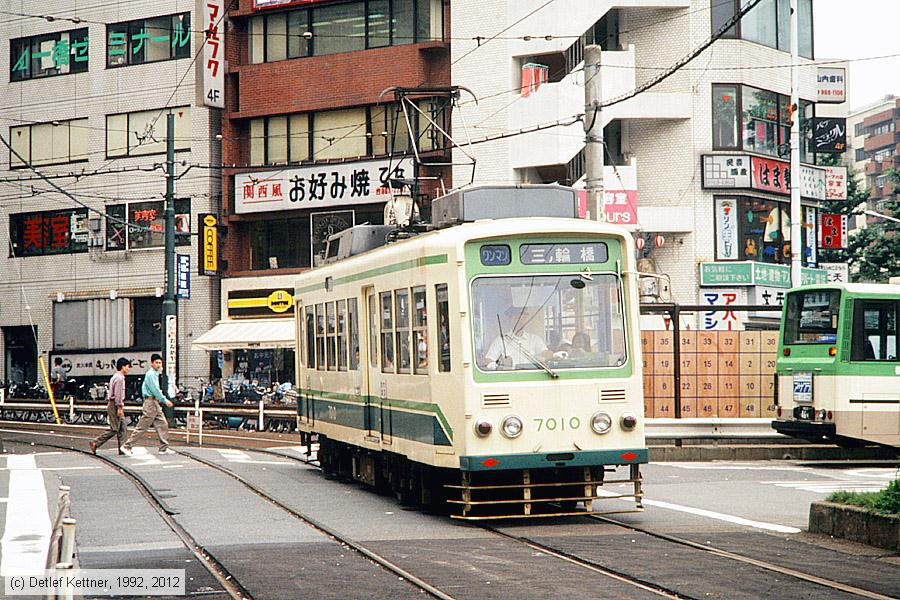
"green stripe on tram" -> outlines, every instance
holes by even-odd
[[[334,285],[341,285],[373,277],[431,265],[444,264],[448,262],[448,254],[442,254],[440,255],[432,255],[404,261],[371,269],[358,273],[337,278],[334,281]],[[301,294],[325,289],[325,282],[323,282],[308,285],[297,289],[296,293]]]
[[[417,414],[408,411],[419,411],[432,414],[426,416],[430,419],[435,419],[449,442],[453,439],[453,432],[452,428],[438,405],[431,403],[393,398],[382,398],[378,396],[367,396],[311,389],[304,392],[314,403],[330,401],[354,405],[364,410],[380,410],[383,400],[386,410],[390,412]],[[320,418],[317,413],[315,419],[329,422],[330,418]],[[407,437],[400,432],[392,434],[398,437]],[[308,398],[301,394],[301,400],[305,401]],[[353,427],[364,428],[355,424],[348,424]]]

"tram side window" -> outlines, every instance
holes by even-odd
[[[413,346],[415,354],[414,357],[414,372],[417,374],[427,374],[428,370],[428,351],[427,328],[426,291],[424,287],[419,287],[412,290],[413,296],[413,330],[414,342]]]
[[[384,292],[380,294],[381,304],[381,356],[382,372],[387,373],[395,373],[394,362],[393,311],[391,292]]]
[[[795,292],[788,295],[785,315],[784,344],[788,345],[797,344],[832,344],[836,342],[839,321],[840,303],[840,293],[836,290],[815,290],[817,291]]]
[[[378,364],[378,345],[377,322],[378,321],[377,300],[374,294],[369,296],[368,301],[369,327],[369,363],[371,368],[377,368]]]
[[[876,301],[856,300],[854,304],[854,320],[851,359],[855,361],[897,361],[898,313],[900,302],[894,301]]]
[[[347,300],[347,321],[349,336],[349,370],[359,370],[359,332],[358,315],[357,298],[352,298]]]
[[[342,371],[346,371],[348,362],[347,358],[347,345],[346,300],[339,300],[337,303],[337,362],[338,370]]]
[[[405,289],[395,291],[396,343],[398,373],[410,374],[410,330],[409,291]]]
[[[325,314],[323,304],[316,304],[316,361],[318,369],[325,369],[326,365],[325,358]]]
[[[305,308],[306,359],[306,366],[310,369],[314,369],[316,365],[315,360],[315,320],[313,307],[310,306]]]
[[[448,289],[446,284],[438,284],[436,288],[438,323],[438,344],[440,353],[439,362],[439,372],[451,372],[451,358],[449,301],[448,298]]]
[[[336,329],[335,306],[335,302],[330,302],[326,304],[327,332],[326,342],[327,360],[327,368],[332,371],[337,369],[336,358]]]

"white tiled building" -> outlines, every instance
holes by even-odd
[[[0,380],[33,380],[40,375],[35,362],[36,351],[51,363],[60,356],[72,376],[109,377],[109,361],[123,355],[140,361],[131,374],[143,373],[149,353],[160,350],[160,295],[165,285],[161,227],[166,184],[164,172],[167,107],[175,114],[176,162],[204,165],[219,163],[219,114],[199,102],[195,82],[199,73],[193,59],[204,38],[194,0],[140,0],[85,4],[50,0],[37,4],[17,0],[4,3],[5,11],[56,16],[52,22],[39,17],[4,14],[0,22],[0,134],[55,183],[97,212],[90,212],[37,177],[4,147],[0,160],[0,238],[7,250],[0,259],[0,341],[5,353],[0,360]],[[218,280],[197,275],[197,242],[195,236],[176,248],[191,259],[190,300],[179,300],[179,381],[196,387],[196,377],[209,377],[210,361],[206,352],[191,350],[190,340],[209,329],[218,315]],[[220,181],[218,170],[179,166],[176,187],[178,229],[196,231],[198,213],[218,213]],[[142,225],[144,229],[130,232],[103,213]],[[32,322],[37,330],[36,349],[30,328]]]
[[[637,190],[639,231],[647,235],[643,253],[654,260],[657,271],[671,276],[674,300],[690,304],[704,301],[700,262],[722,264],[727,276],[716,277],[711,271],[705,282],[716,291],[736,288],[741,301],[755,303],[767,284],[783,288],[787,259],[783,258],[789,226],[782,213],[790,214],[786,189],[763,185],[748,171],[782,168],[788,159],[785,123],[791,81],[786,2],[766,0],[744,17],[740,30],[715,43],[687,66],[648,91],[602,111],[608,152],[604,177],[606,190]],[[632,91],[699,47],[744,3],[715,0],[616,0],[585,3],[574,0],[558,0],[542,8],[540,0],[455,0],[451,7],[454,38],[483,38],[477,50],[474,43],[454,42],[451,55],[453,83],[469,87],[480,101],[465,103],[455,116],[454,131],[459,139],[464,121],[473,139],[566,119],[584,111],[582,44],[598,41],[603,48],[601,76],[604,102]],[[579,184],[583,174],[579,155],[584,145],[583,123],[578,123],[476,145],[471,148],[477,159],[475,183],[563,182]],[[709,168],[725,167],[725,160],[741,158],[748,172],[716,183],[703,177],[703,156],[716,155]],[[800,1],[802,63],[810,66],[812,51],[810,0]],[[816,67],[801,67],[801,100],[816,101]],[[757,214],[748,227],[732,219],[726,232],[721,226],[723,202],[744,216]],[[523,76],[530,77],[542,64],[547,82],[522,92]],[[824,171],[806,168],[811,187],[824,185]],[[470,173],[464,165],[456,167],[453,185],[466,185]],[[810,191],[804,203],[812,210],[817,199],[824,199],[824,188]],[[803,101],[802,128],[813,110]],[[654,248],[655,233],[664,236],[664,246]],[[803,163],[812,163],[812,156],[804,149]],[[813,248],[806,262],[815,263]]]

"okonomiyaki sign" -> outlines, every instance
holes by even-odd
[[[391,198],[390,179],[407,179],[413,177],[413,165],[411,159],[400,161],[369,161],[314,165],[307,167],[254,172],[235,175],[234,189],[235,199],[235,212],[241,214],[328,207],[346,205],[385,202]]]

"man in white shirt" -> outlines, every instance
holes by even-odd
[[[504,313],[503,319],[502,334],[497,336],[490,345],[484,355],[486,363],[485,367],[490,370],[503,370],[516,369],[520,365],[532,365],[537,366],[536,361],[546,360],[551,355],[544,339],[525,330],[537,317],[537,309],[530,307],[510,307]]]

